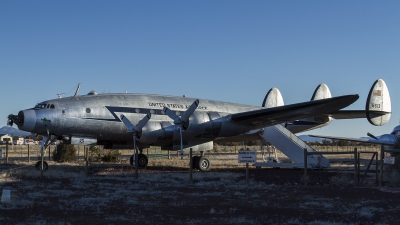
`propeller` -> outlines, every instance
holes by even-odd
[[[142,130],[143,127],[147,124],[151,117],[151,114],[149,113],[134,126],[122,113],[120,117],[125,126],[128,128],[128,132],[133,134],[134,146],[135,152],[136,150],[136,139],[139,138],[139,134]]]
[[[18,121],[18,116],[11,114],[6,118],[8,118],[7,123],[7,125],[12,126],[13,126],[14,122],[17,121],[18,123],[19,119]]]
[[[8,118],[7,125],[12,127],[14,122],[13,120],[9,119]]]
[[[367,131],[367,135],[372,138],[378,140],[378,138],[372,134],[368,132]]]
[[[183,159],[183,151],[182,128],[187,129],[189,124],[188,125],[190,116],[194,113],[194,112],[197,108],[199,104],[199,99],[196,99],[190,106],[183,114],[183,115],[179,117],[175,112],[171,110],[167,107],[164,107],[163,111],[173,120],[174,120],[174,124],[179,126],[180,133],[180,137],[181,149],[180,151],[181,159]]]

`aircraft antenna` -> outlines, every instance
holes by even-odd
[[[79,91],[81,83],[78,83],[78,86],[75,93],[73,97],[76,97]]]
[[[63,94],[66,94],[64,93],[59,93],[61,94],[57,94],[59,100],[60,99],[61,99]]]

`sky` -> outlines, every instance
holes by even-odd
[[[193,97],[260,106],[268,90],[273,87],[279,88],[286,104],[309,101],[316,87],[321,83],[327,84],[333,96],[360,94],[359,100],[346,109],[364,109],[369,89],[376,79],[382,78],[388,86],[392,102],[392,117],[386,125],[378,127],[369,124],[366,119],[346,120],[335,120],[329,126],[311,131],[305,134],[363,137],[368,131],[376,135],[390,132],[400,121],[400,88],[400,1],[321,1],[317,0],[249,1],[224,0],[218,1],[155,1],[21,1],[0,1],[0,66],[1,88],[0,126],[6,125],[8,114],[17,114],[20,110],[30,108],[42,101],[56,98],[59,93],[65,97],[73,95],[78,83],[82,83],[79,94],[86,94],[92,90],[101,93],[143,93]]]

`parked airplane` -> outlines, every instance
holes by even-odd
[[[183,150],[204,151],[213,149],[213,141],[220,138],[235,136],[257,129],[298,119],[337,111],[353,103],[358,99],[358,95],[348,95],[270,108],[265,108],[210,100],[147,94],[98,94],[93,91],[86,95],[77,95],[78,89],[73,97],[49,100],[39,103],[33,108],[20,111],[17,115],[9,115],[10,123],[16,123],[19,129],[46,136],[44,143],[49,141],[52,135],[66,143],[81,145],[103,145],[108,149],[134,149],[139,148],[140,151],[151,146],[161,146],[162,150],[180,150],[183,155]],[[197,158],[197,168],[205,171],[210,169],[210,162],[203,154]],[[143,153],[138,155],[139,166],[145,166],[149,160]]]
[[[379,136],[375,136],[368,132],[367,134],[370,138],[369,139],[363,138],[358,138],[338,137],[333,136],[313,135],[309,135],[307,136],[313,137],[329,139],[338,140],[342,140],[356,142],[367,143],[383,145],[386,151],[387,150],[393,149],[397,142],[400,137],[400,125],[394,128],[390,134],[384,134]]]

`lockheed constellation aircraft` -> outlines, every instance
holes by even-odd
[[[74,96],[44,101],[30,109],[22,110],[16,115],[9,115],[10,123],[16,123],[19,129],[45,136],[43,143],[48,143],[52,136],[64,142],[79,145],[103,145],[107,149],[137,149],[141,152],[150,146],[161,146],[162,150],[180,150],[183,156],[183,150],[204,151],[213,149],[213,141],[240,135],[253,130],[300,119],[335,112],[350,105],[358,99],[358,95],[347,95],[269,108],[260,107],[202,99],[159,95],[118,93],[120,94],[98,94],[92,90],[88,95],[78,95],[79,86]],[[195,166],[199,169],[205,171],[210,170],[210,162],[203,154],[196,158]],[[141,153],[136,159],[139,166],[145,166],[148,161],[147,156]]]

